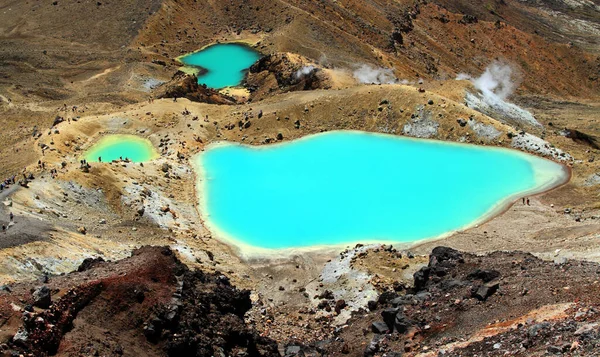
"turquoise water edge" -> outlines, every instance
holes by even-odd
[[[240,84],[244,77],[244,71],[260,58],[260,54],[246,45],[233,43],[224,43],[210,46],[198,52],[182,57],[181,60],[185,65],[204,68],[207,72],[198,76],[198,84],[205,84],[211,88],[219,89],[231,86],[236,86]]]
[[[225,143],[213,145],[195,159],[202,181],[198,186],[202,212],[210,226],[226,239],[245,247],[263,249],[302,248],[363,242],[384,242],[407,243],[440,236],[472,225],[488,217],[521,195],[543,191],[564,182],[568,175],[564,167],[554,162],[514,150],[484,147],[351,131],[338,131],[309,136],[295,141],[276,145],[256,147]]]
[[[100,157],[103,162],[108,162],[121,159],[127,159],[133,162],[143,162],[148,161],[158,156],[157,152],[152,144],[149,140],[133,135],[110,135],[102,138],[85,153],[84,158],[90,162],[97,162]]]

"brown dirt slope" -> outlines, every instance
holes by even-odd
[[[494,59],[499,58],[512,63],[523,71],[524,88],[533,92],[566,96],[596,96],[598,92],[598,57],[552,36],[553,31],[537,31],[540,21],[550,21],[541,9],[533,5],[525,6],[516,1],[509,1],[493,5],[494,10],[486,3],[458,2],[454,5],[407,1],[327,1],[283,0],[265,3],[255,0],[242,3],[232,2],[197,2],[188,0],[175,2],[168,1],[151,20],[138,39],[138,44],[165,61],[184,52],[194,50],[215,40],[230,40],[256,34],[262,38],[258,48],[266,53],[279,52],[293,52],[330,66],[352,68],[364,63],[387,67],[394,67],[399,77],[411,80],[418,78],[453,78],[458,72],[479,73]],[[588,20],[592,30],[600,21],[600,13],[593,9],[582,15],[581,11],[566,12],[565,17]],[[482,16],[481,21],[465,22],[464,15]],[[587,47],[597,47],[596,39],[585,42]]]
[[[11,1],[0,4],[0,132],[2,172],[13,173],[37,159],[26,141],[36,129],[47,130],[62,105],[77,106],[88,114],[118,109],[120,105],[147,100],[150,95],[149,80],[169,80],[179,67],[176,57],[216,41],[249,41],[257,44],[257,49],[266,54],[292,52],[321,65],[350,71],[364,63],[394,69],[399,79],[451,79],[461,72],[477,75],[494,59],[506,60],[516,68],[523,82],[518,93],[575,98],[598,98],[600,63],[596,33],[600,17],[597,7],[585,5],[573,8],[558,2],[541,4],[513,0],[489,3],[465,1],[449,2],[442,1],[430,2],[406,0],[340,1],[279,0],[221,1],[167,0],[90,1],[63,0],[48,3]]]

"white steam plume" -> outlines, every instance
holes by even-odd
[[[376,68],[366,64],[364,64],[358,68],[353,73],[354,78],[361,84],[390,84],[397,83],[397,79],[394,75],[393,70],[386,68]]]
[[[514,104],[505,101],[514,91],[518,84],[513,79],[513,71],[510,65],[495,61],[489,65],[480,77],[474,78],[468,74],[460,73],[455,80],[470,80],[473,84],[480,92],[479,97],[467,92],[466,99],[467,105],[490,116],[494,116],[494,114],[526,124],[541,127],[541,125],[534,117],[531,113]]]
[[[307,75],[308,75],[316,69],[314,66],[310,65],[306,66],[304,66],[298,70],[295,74],[295,78],[298,79],[299,79]]]
[[[481,76],[477,78],[474,78],[467,74],[463,73],[458,74],[456,80],[470,80],[474,85],[478,89],[485,95],[495,96],[502,100],[506,100],[506,98],[512,94],[517,85],[513,80],[513,72],[511,66],[497,61],[489,65]]]

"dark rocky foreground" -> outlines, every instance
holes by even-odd
[[[51,278],[47,283],[32,291],[23,286],[6,287],[1,296],[3,329],[10,328],[18,330],[2,347],[5,355],[19,355],[44,356],[48,355],[87,356],[228,356],[232,355],[263,356],[279,355],[275,341],[261,337],[244,322],[243,315],[251,308],[250,291],[233,288],[227,278],[219,273],[209,274],[199,271],[192,271],[178,261],[169,248],[146,247],[135,251],[132,257],[116,263],[109,263],[98,260],[86,260],[79,272],[66,277]],[[22,307],[23,311],[15,311],[17,306]]]
[[[560,260],[555,262],[542,261],[530,254],[518,252],[497,252],[484,256],[477,256],[442,247],[435,248],[429,258],[429,263],[414,274],[414,285],[408,288],[399,283],[382,287],[378,301],[372,301],[341,327],[332,326],[330,336],[300,341],[291,336],[279,342],[263,336],[243,319],[252,306],[249,291],[235,289],[224,275],[189,269],[178,260],[169,248],[145,247],[133,252],[132,257],[116,262],[105,262],[100,259],[87,259],[77,272],[64,276],[45,278],[34,284],[17,284],[3,287],[0,296],[1,348],[3,355],[60,356],[284,356],[505,356],[543,356],[547,355],[596,356],[600,350],[600,299],[598,279],[600,265],[593,263]],[[388,250],[374,250],[368,254],[387,254]]]
[[[369,302],[369,311],[352,319],[348,325],[326,349],[326,353],[333,354],[337,351],[357,356],[444,356],[544,356],[548,355],[597,356],[600,351],[600,330],[599,321],[600,301],[598,281],[600,266],[594,263],[560,260],[553,262],[543,261],[528,253],[516,252],[496,252],[483,256],[467,254],[445,247],[437,247],[432,252],[427,265],[414,274],[414,286],[407,289],[399,288],[383,291],[378,300]]]

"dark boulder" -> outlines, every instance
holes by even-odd
[[[408,329],[415,324],[409,319],[405,316],[401,308],[387,308],[381,312],[384,322],[390,332],[397,332],[401,334],[407,333]]]
[[[368,300],[367,306],[370,311],[373,311],[377,309],[378,303],[377,301],[371,300],[369,302]]]
[[[438,264],[439,263],[448,261],[455,262],[463,263],[464,261],[462,254],[458,251],[454,249],[448,247],[444,247],[440,246],[433,249],[430,255],[429,264],[430,267]]]
[[[339,314],[347,305],[346,301],[342,299],[341,299],[336,302],[334,309],[337,314]]]
[[[399,312],[401,308],[386,308],[388,309],[384,309],[381,313],[381,315],[389,330],[392,331],[394,327],[394,322],[396,318],[396,316]]]
[[[415,300],[414,295],[410,294],[406,294],[406,295],[398,297],[390,301],[391,305],[395,307],[402,305],[408,305],[412,304]]]
[[[100,264],[105,262],[105,260],[101,257],[97,257],[99,258],[88,258],[84,259],[82,263],[80,265],[77,270],[78,272],[82,272],[90,269]]]
[[[413,324],[413,322],[406,317],[403,313],[398,313],[395,318],[394,323],[394,330],[399,333],[402,334],[406,333]]]
[[[392,32],[392,33],[390,37],[392,42],[401,45],[403,44],[403,36],[402,32],[396,29]]]
[[[385,304],[394,299],[398,297],[398,295],[396,292],[392,291],[383,291],[385,292],[381,293],[379,297],[377,302],[380,304]]]
[[[446,262],[442,262],[431,267],[430,273],[430,277],[431,276],[443,277],[447,275],[452,267],[453,267],[451,263]]]
[[[159,336],[159,332],[154,325],[150,323],[151,324],[146,324],[143,328],[143,333],[147,340],[151,342],[155,342],[157,341]]]
[[[417,291],[424,289],[429,279],[431,269],[428,267],[424,267],[419,270],[420,271],[415,272],[413,276],[414,280],[414,289]]]
[[[377,334],[385,334],[390,332],[390,330],[385,322],[381,321],[375,321],[377,322],[373,322],[371,326],[373,332]]]
[[[328,301],[326,300],[321,300],[317,306],[318,309],[324,309],[331,308]]]
[[[486,283],[491,281],[499,277],[500,277],[501,273],[499,271],[493,270],[486,270],[476,269],[467,276],[468,279],[473,280],[481,280],[485,282]]]
[[[335,298],[333,292],[329,290],[325,290],[325,291],[321,293],[318,297],[320,299],[326,299],[331,300]]]
[[[485,283],[487,284],[482,285],[476,289],[477,290],[473,293],[473,297],[474,297],[481,301],[485,301],[486,300],[497,291],[499,287],[499,283]]]
[[[56,116],[52,126],[55,126],[65,121],[66,120],[62,117],[58,116]]]
[[[51,296],[50,289],[46,286],[42,286],[35,289],[32,295],[33,299],[33,305],[40,308],[45,309],[49,308],[52,302],[51,301]]]

